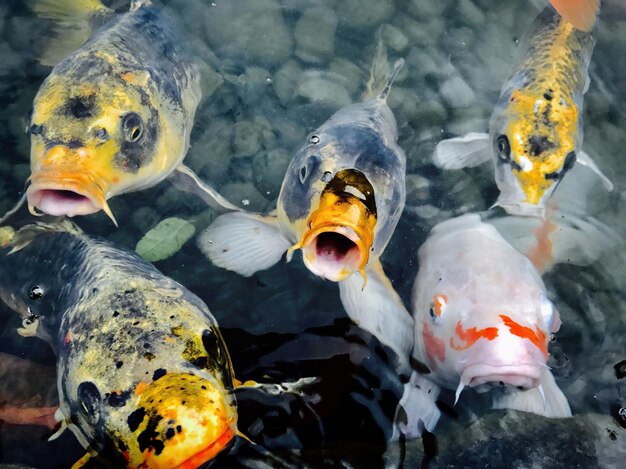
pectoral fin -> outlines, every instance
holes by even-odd
[[[176,188],[182,191],[196,195],[212,208],[221,213],[236,211],[241,211],[242,209],[232,204],[222,196],[214,189],[202,181],[191,169],[186,166],[181,164],[172,173],[168,178]]]
[[[401,434],[410,439],[417,438],[421,436],[424,430],[432,432],[440,417],[441,412],[435,403],[440,391],[440,387],[428,380],[424,375],[414,371],[411,376],[410,380],[404,386],[404,392],[396,411],[392,440],[397,440]]]
[[[339,283],[341,300],[348,315],[356,324],[378,338],[380,342],[389,347],[397,354],[399,372],[409,374],[409,358],[413,345],[413,320],[410,314],[406,309],[401,299],[386,276],[379,260],[367,268],[367,284],[363,287],[363,279],[360,275],[354,274]]]
[[[268,269],[279,261],[292,243],[283,236],[278,227],[276,217],[265,217],[240,211],[221,215],[198,237],[197,244],[199,248],[215,265],[230,270],[247,277],[260,270]]]
[[[592,170],[600,178],[603,185],[607,191],[613,191],[614,187],[612,182],[599,168],[595,162],[587,153],[583,151],[579,151],[576,156],[578,157],[576,161]]]
[[[567,399],[557,385],[551,372],[546,368],[542,373],[539,387],[522,391],[511,391],[494,394],[493,407],[497,409],[511,409],[529,412],[547,417],[558,418],[571,417],[571,410]]]
[[[444,169],[457,169],[476,166],[489,160],[492,154],[491,144],[489,135],[485,133],[470,133],[464,136],[440,141],[437,145],[433,157],[433,163],[437,166]]]

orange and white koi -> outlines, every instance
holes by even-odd
[[[491,391],[494,407],[518,409],[552,417],[563,417],[572,415],[567,400],[557,385],[547,365],[549,336],[559,330],[561,322],[558,312],[547,296],[546,289],[539,273],[528,259],[509,244],[492,225],[482,222],[476,213],[445,221],[434,227],[426,241],[419,250],[419,270],[413,290],[413,311],[415,326],[413,357],[427,365],[432,373],[420,377],[440,387],[456,390],[456,400],[467,386],[480,392]],[[432,428],[436,421],[411,412],[417,403],[406,402],[425,397],[405,395],[403,404],[407,410],[408,423],[403,430],[408,436],[417,436],[425,422]]]
[[[474,166],[491,159],[495,169],[495,178],[500,194],[496,203],[512,214],[538,216],[544,216],[547,202],[567,172],[578,162],[588,167],[597,173],[608,190],[612,190],[613,184],[599,169],[593,160],[582,150],[583,132],[583,96],[589,85],[588,68],[596,38],[590,31],[597,14],[597,0],[567,2],[563,1],[554,2],[578,27],[562,17],[549,6],[535,20],[522,43],[522,57],[512,75],[502,88],[499,100],[492,114],[488,133],[471,133],[465,136],[441,141],[437,146],[433,159],[436,165],[448,169],[456,169],[467,166]]]

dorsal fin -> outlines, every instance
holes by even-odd
[[[367,87],[363,97],[364,100],[376,97],[381,100],[386,101],[394,81],[398,73],[405,63],[404,59],[400,58],[391,67],[388,61],[386,47],[382,39],[382,35],[379,34],[379,39],[377,45],[376,53],[374,57],[370,71],[370,77],[367,83]]]
[[[61,232],[70,233],[76,235],[81,235],[84,233],[78,226],[68,219],[63,219],[59,222],[55,223],[38,223],[27,225],[19,229],[13,236],[10,242],[12,248],[11,253],[18,251],[29,245],[36,237],[43,233],[48,233]]]
[[[600,0],[550,0],[550,2],[561,16],[579,30],[587,32],[591,30],[596,20],[598,13],[600,4]]]

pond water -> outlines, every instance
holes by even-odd
[[[299,256],[246,278],[212,265],[191,239],[173,257],[156,263],[157,268],[203,298],[221,326],[238,379],[280,382],[311,376],[320,378],[308,395],[281,400],[239,393],[239,427],[257,446],[241,441],[214,462],[225,467],[374,467],[427,464],[433,467],[617,467],[626,455],[626,417],[618,415],[626,405],[625,364],[626,292],[626,166],[622,155],[626,144],[626,8],[621,0],[606,0],[602,6],[584,111],[584,147],[616,186],[610,194],[599,187],[584,195],[589,215],[613,229],[615,242],[597,261],[587,267],[560,263],[542,277],[564,323],[550,347],[550,362],[557,382],[570,402],[574,418],[557,421],[513,412],[490,411],[483,396],[467,391],[453,408],[454,397],[444,396],[446,410],[433,434],[421,440],[387,444],[402,386],[391,365],[391,352],[346,317],[335,284],[317,278],[305,268]],[[403,215],[381,262],[407,306],[418,267],[417,250],[435,224],[460,214],[487,211],[498,195],[490,163],[461,171],[444,171],[431,164],[434,146],[443,138],[485,130],[502,85],[516,63],[516,49],[527,28],[547,2],[540,0],[219,0],[166,0],[157,3],[178,19],[202,58],[214,72],[206,75],[202,84],[205,96],[197,112],[186,163],[234,204],[259,213],[274,209],[287,164],[308,134],[338,109],[362,98],[380,29],[391,59],[402,57],[407,61],[387,100],[398,122],[399,144],[407,155],[407,201]],[[0,1],[0,120],[0,214],[17,202],[29,173],[29,137],[23,132],[35,93],[51,69],[36,63],[49,25],[18,2]],[[130,249],[161,220],[173,216],[192,220],[199,233],[217,214],[191,195],[178,192],[168,181],[150,189],[113,198],[109,203],[120,225],[117,229],[103,213],[74,219],[84,231]],[[4,304],[0,308],[0,352],[28,360],[20,363],[1,355],[4,384],[0,385],[0,404],[28,396],[38,403],[56,404],[55,356],[43,341],[18,337],[19,317]],[[70,467],[84,452],[69,432],[53,442],[45,441],[51,432],[45,427],[0,424],[0,464],[22,464],[28,467]],[[19,381],[20,396],[6,384]]]

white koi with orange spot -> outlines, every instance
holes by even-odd
[[[429,237],[419,250],[419,272],[414,285],[413,309],[415,328],[414,358],[428,365],[432,372],[425,376],[439,386],[457,391],[456,399],[465,387],[475,388],[478,392],[493,390],[494,407],[524,410],[552,417],[563,417],[571,415],[567,400],[556,384],[547,364],[549,335],[558,331],[560,324],[559,314],[547,296],[545,285],[530,261],[507,243],[493,226],[482,222],[475,213],[442,222],[433,229]],[[420,432],[419,415],[408,417],[407,434],[414,436]]]

